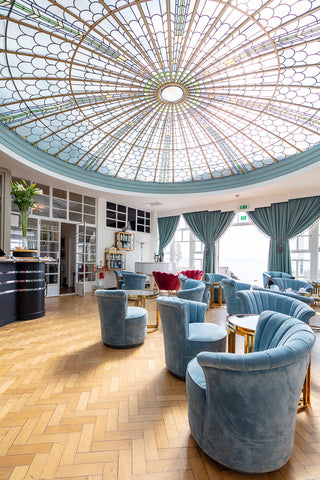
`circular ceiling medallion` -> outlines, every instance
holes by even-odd
[[[320,142],[320,95],[319,90],[320,66],[319,39],[320,7],[311,0],[178,0],[167,2],[160,0],[88,0],[84,3],[80,0],[22,0],[18,2],[2,2],[0,6],[5,37],[3,41],[0,83],[0,123],[35,147],[35,155],[41,150],[52,155],[55,162],[67,163],[86,171],[135,182],[174,183],[205,181],[250,173],[281,161],[290,162],[293,157]]]

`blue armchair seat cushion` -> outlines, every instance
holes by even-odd
[[[194,342],[200,341],[201,342],[220,342],[226,339],[226,331],[224,328],[214,324],[208,323],[190,323],[189,326],[189,333],[188,340]]]

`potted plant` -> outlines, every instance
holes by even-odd
[[[36,204],[34,198],[37,194],[42,194],[42,190],[36,187],[36,183],[29,185],[23,179],[22,182],[11,182],[11,193],[13,197],[13,201],[18,207],[21,220],[22,231],[23,241],[23,248],[26,249],[27,245],[27,228],[28,220],[31,209],[35,207]]]

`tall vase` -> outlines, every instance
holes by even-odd
[[[22,245],[24,249],[27,249],[27,227],[30,210],[31,209],[26,209],[28,210],[20,210],[20,215],[22,231]]]

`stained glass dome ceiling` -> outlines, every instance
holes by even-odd
[[[85,172],[96,172],[96,175],[158,185],[213,181],[224,177],[241,176],[281,162],[288,162],[320,142],[319,86],[320,70],[320,0],[228,0],[135,0],[59,0],[18,1],[0,0],[4,36],[1,45],[1,97],[0,120],[3,126],[34,146],[35,152],[44,151],[57,163],[71,164]]]

